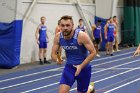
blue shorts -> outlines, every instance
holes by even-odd
[[[75,77],[76,68],[71,65],[66,64],[61,77],[60,84],[65,84],[71,87],[72,87],[73,83],[74,85],[75,80],[77,80],[77,90],[82,93],[86,93],[87,92],[90,81],[91,75],[91,65],[90,64],[86,66],[86,67],[82,69],[79,75]]]
[[[47,42],[44,42],[40,41],[39,48],[47,48]]]
[[[108,36],[107,37],[107,41],[109,42],[113,42],[114,40],[114,36],[110,36],[112,35]]]

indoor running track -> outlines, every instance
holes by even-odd
[[[140,93],[140,56],[138,56],[134,58],[132,58],[133,53],[136,48],[132,48],[128,49],[125,49],[121,51],[114,53],[114,57],[103,55],[99,58],[95,58],[91,63],[92,67],[92,74],[91,81],[95,81],[95,85],[96,93]],[[12,73],[5,75],[1,75],[0,78],[0,93],[58,93],[58,87],[60,78],[64,65],[62,66],[55,65],[51,65],[49,66],[45,66],[29,70]],[[69,93],[76,93],[76,82],[71,89],[70,91],[72,91]]]

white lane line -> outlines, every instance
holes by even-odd
[[[136,79],[132,81],[119,86],[112,89],[105,92],[103,93],[109,93],[120,88],[127,86],[127,85],[131,84],[140,80],[140,78]]]
[[[63,73],[58,73],[60,74],[57,74],[47,77],[37,79],[25,82],[13,85],[0,88],[0,90],[14,87],[21,85],[30,83],[42,80],[49,78],[55,77],[58,76],[59,76]],[[130,62],[119,65],[111,67],[111,68],[104,69],[99,71],[94,72],[91,74],[98,73],[104,71],[105,71],[114,67],[118,67],[124,65],[131,63],[133,63],[133,61],[131,62],[130,60]],[[116,61],[118,60],[114,60],[112,62]],[[120,60],[120,59],[119,58],[119,60]]]
[[[138,60],[130,61],[126,63],[114,66],[109,68],[105,68],[101,70],[94,72],[90,73],[93,74],[98,73],[103,71],[110,70],[110,69],[122,66],[129,64],[134,63],[138,61],[140,61],[140,59]]]
[[[26,84],[31,83],[42,80],[49,78],[51,78],[62,74],[56,74],[48,77],[46,77],[37,79],[26,82],[21,83],[13,85],[0,88],[0,90],[1,90],[14,87]]]
[[[0,83],[7,81],[8,81],[21,78],[31,76],[44,73],[49,72],[53,70],[57,70],[56,71],[64,67],[59,67],[61,68],[56,68],[48,70],[35,73],[25,75],[12,78],[1,80],[0,79]]]
[[[21,78],[35,75],[44,73],[49,72],[53,70],[54,72],[54,70],[58,70],[63,68],[65,67],[60,67],[58,68],[52,69],[43,71],[30,74],[20,76],[12,78],[1,80],[0,79],[0,83],[3,82],[12,80]],[[126,53],[125,53],[111,57],[107,57],[94,60],[93,61],[93,62],[102,60],[110,58],[118,57],[124,55],[130,54],[134,52],[134,51]],[[98,65],[94,65],[97,66],[101,64],[96,64]],[[104,64],[105,64],[105,63],[101,63]],[[109,62],[105,62],[107,63]]]
[[[117,61],[123,60],[131,57],[132,56],[128,56],[128,57],[121,58],[116,60],[113,60],[106,62],[94,65],[91,66],[94,67],[99,66],[104,64],[113,63]]]
[[[109,88],[122,83],[126,81],[130,81],[130,79],[131,79],[135,80],[133,78],[139,77],[140,75],[140,74],[133,76],[122,80],[116,83],[114,83],[110,85],[104,87],[98,90],[107,90],[107,88]]]
[[[130,61],[131,62],[125,63],[125,66],[127,64],[133,63],[138,61],[140,61],[140,60]],[[101,71],[104,71],[111,68],[108,68]],[[72,89],[70,91],[75,90],[76,88]],[[39,89],[42,89],[42,87],[39,87]],[[119,66],[122,66],[122,65],[119,65]],[[114,67],[116,67],[115,65]],[[111,67],[112,69],[113,67]],[[135,68],[136,70],[137,68]],[[28,90],[29,92],[30,90]],[[26,93],[28,93],[27,91]],[[36,88],[34,90],[36,89],[37,90]],[[124,65],[124,64],[123,64]],[[92,73],[93,74],[93,73]]]
[[[117,74],[106,78],[104,78],[94,82],[95,83],[97,83],[102,81],[107,80],[114,77],[119,76],[124,74],[135,70],[140,69],[140,67],[133,69]]]
[[[44,88],[46,88],[50,86],[52,86],[60,83],[58,82],[51,84],[41,87],[38,87],[38,88],[26,91],[20,93],[26,93],[30,92]]]
[[[134,69],[136,68],[112,68],[109,70],[127,70]],[[104,68],[94,68],[91,70],[102,70],[106,68]],[[137,68],[137,70],[140,70],[140,68]]]

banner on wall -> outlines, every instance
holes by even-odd
[[[20,64],[20,47],[21,43],[22,29],[22,25],[23,21],[21,20],[16,20],[10,23],[0,23],[0,68],[12,68]]]

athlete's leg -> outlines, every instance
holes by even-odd
[[[120,50],[118,48],[118,40],[116,35],[115,38],[115,45],[116,51]]]
[[[39,55],[40,63],[42,66],[43,62],[43,48],[39,48]]]
[[[140,43],[138,47],[136,50],[133,55],[133,56],[140,55]]]
[[[59,93],[69,93],[70,89],[70,86],[69,86],[65,84],[61,84],[59,87]]]
[[[110,55],[113,54],[113,42],[108,42],[108,47],[109,45],[108,49],[109,47],[109,53]]]
[[[71,87],[75,81],[75,75],[76,69],[72,66],[74,65],[68,65],[66,64],[61,77],[59,89],[59,93],[69,93],[69,91]]]
[[[110,42],[110,53],[112,56],[113,52],[113,42]]]
[[[47,48],[43,48],[43,57],[46,58],[46,56]]]
[[[87,93],[95,93],[94,82],[91,82],[88,88],[88,89]]]
[[[109,52],[109,47],[108,49],[109,46],[108,41],[105,46],[106,48],[106,53],[108,56]]]
[[[86,93],[88,91],[88,87],[90,83],[91,73],[91,65],[89,65],[84,68],[82,70],[78,76],[76,77],[77,81],[77,93]]]
[[[99,45],[95,44],[96,55],[98,52],[98,46]]]

